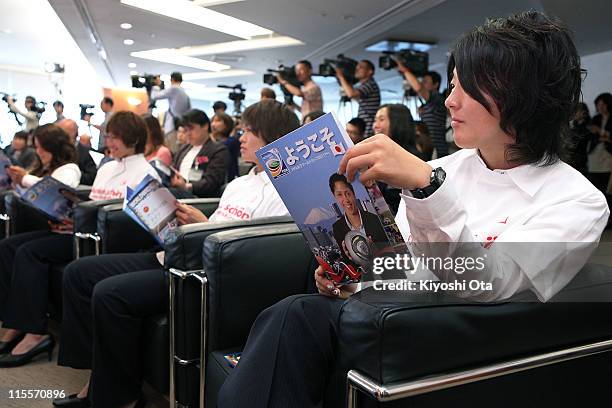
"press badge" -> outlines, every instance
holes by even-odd
[[[203,175],[203,170],[202,170],[195,168],[191,168],[188,175],[188,181],[192,182],[201,180],[201,179]]]

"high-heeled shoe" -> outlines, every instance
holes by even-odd
[[[54,337],[50,336],[42,340],[34,347],[25,353],[16,355],[10,354],[11,353],[0,356],[0,368],[11,367],[16,367],[24,365],[30,362],[35,357],[46,352],[48,355],[48,360],[52,361],[52,354],[55,344]]]
[[[25,333],[23,333],[11,340],[6,342],[0,341],[0,355],[6,354],[11,352],[14,347],[25,337]]]

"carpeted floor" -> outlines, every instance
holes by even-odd
[[[77,370],[57,365],[58,346],[56,345],[51,363],[47,359],[47,355],[37,357],[33,362],[22,367],[0,369],[0,408],[37,408],[41,407],[48,408],[52,407],[51,399],[38,398],[34,399],[22,399],[10,398],[12,390],[14,396],[16,390],[49,390],[64,391],[68,395],[78,392],[88,379],[89,371],[85,370]],[[149,388],[145,387],[145,393],[149,402],[147,408],[167,408],[169,404],[165,398]],[[57,328],[52,328],[52,332],[57,333]]]

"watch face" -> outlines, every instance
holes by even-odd
[[[435,169],[434,168],[433,176],[434,180],[440,185],[443,183],[446,177],[446,172],[440,167]]]

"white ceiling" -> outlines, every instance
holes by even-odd
[[[378,59],[379,54],[364,52],[365,46],[384,38],[434,41],[438,44],[430,53],[430,64],[441,73],[445,71],[446,53],[459,34],[490,17],[531,9],[541,10],[560,16],[574,29],[579,50],[584,55],[612,49],[612,26],[608,17],[612,14],[612,2],[605,0],[578,1],[574,0],[341,0],[247,0],[239,2],[210,7],[215,10],[250,22],[303,41],[306,45],[266,50],[241,52],[230,55],[219,55],[217,60],[238,69],[247,69],[257,72],[252,76],[198,81],[209,86],[242,84],[247,88],[249,99],[255,99],[262,85],[261,78],[267,68],[275,68],[280,62],[291,66],[297,59],[308,58],[317,66],[325,57],[334,57],[340,53],[356,58]],[[177,70],[187,73],[194,69],[130,57],[130,52],[156,48],[198,45],[237,40],[231,36],[122,5],[119,0],[49,0],[51,5],[104,83],[124,87],[129,86],[129,62],[135,62],[140,73],[167,73]],[[0,50],[0,64],[40,67],[46,60],[62,61],[61,44],[43,27],[33,24],[32,14],[45,10],[32,10],[27,4],[33,0],[0,0]],[[100,58],[89,36],[83,16],[91,21],[108,55],[107,62]],[[376,76],[386,90],[401,87],[397,73],[378,70]],[[336,95],[337,86],[333,80],[322,80],[325,94]],[[134,27],[127,32],[118,26],[125,21]],[[131,47],[123,44],[125,37],[136,42]],[[13,34],[2,34],[4,28],[12,28]],[[210,95],[216,100],[219,95]]]

